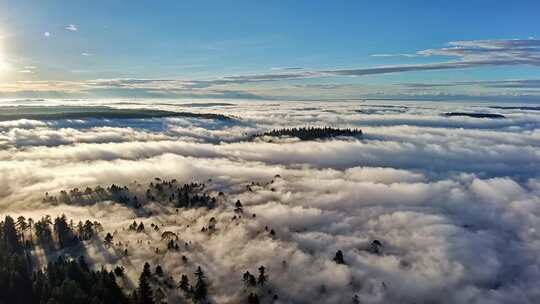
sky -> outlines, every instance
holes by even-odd
[[[31,98],[76,97],[85,98],[118,97],[293,99],[418,98],[470,99],[495,97],[511,101],[534,101],[540,91],[540,37],[537,17],[540,7],[537,1],[235,1],[220,2],[200,1],[0,1],[0,98],[26,97]]]

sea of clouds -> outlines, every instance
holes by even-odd
[[[275,302],[263,297],[263,303],[349,303],[355,294],[365,303],[539,303],[540,296],[540,111],[516,109],[495,109],[486,104],[407,102],[231,102],[211,104],[186,104],[179,101],[107,102],[114,107],[225,114],[236,119],[216,120],[191,118],[15,120],[0,121],[0,213],[38,217],[65,213],[70,218],[100,220],[107,231],[116,231],[115,240],[128,243],[129,257],[122,256],[123,248],[106,248],[95,242],[87,243],[85,253],[96,267],[122,265],[129,271],[124,286],[133,286],[144,262],[162,265],[166,273],[178,281],[182,273],[192,273],[199,264],[204,269],[211,284],[210,295],[214,303],[237,303],[245,297],[240,275],[247,270],[254,273],[261,264],[268,268],[269,288],[280,297]],[[193,209],[177,212],[152,202],[146,207],[155,215],[139,217],[133,209],[111,202],[83,206],[49,205],[41,201],[45,192],[55,194],[64,189],[151,182],[156,177],[177,180],[182,183],[197,181],[206,183],[210,194],[225,193],[227,197],[213,210]],[[364,133],[363,139],[338,138],[322,141],[301,141],[293,139],[277,141],[248,140],[249,135],[278,127],[323,126],[361,128]],[[175,231],[191,247],[177,252],[167,251],[157,231],[142,235],[124,230],[133,220],[159,224],[163,230]],[[442,116],[449,111],[503,114],[505,119]],[[233,222],[233,203],[240,199],[248,215],[240,222]],[[32,105],[75,104],[100,105],[102,101],[36,101]],[[216,232],[210,235],[199,230],[213,217],[217,218]],[[370,253],[368,244],[377,239],[383,244],[381,255]],[[331,260],[338,249],[343,251],[346,265],[338,265]],[[179,291],[168,291],[170,301],[179,298]],[[265,225],[275,230],[275,238],[264,232]],[[181,255],[189,256],[189,264],[182,263]],[[249,191],[247,186],[253,182],[260,183]],[[144,245],[135,244],[135,239],[144,240]]]

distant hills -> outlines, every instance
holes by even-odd
[[[142,109],[124,109],[101,106],[11,106],[6,107],[2,107],[0,113],[0,121],[15,120],[21,119],[42,120],[75,119],[136,119],[153,118],[176,117],[199,118],[203,119],[232,120],[233,118],[221,114],[207,113],[177,112],[160,110]]]

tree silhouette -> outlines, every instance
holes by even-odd
[[[137,304],[152,304],[154,303],[153,299],[153,295],[151,287],[149,283],[149,280],[151,276],[150,265],[146,262],[144,265],[143,270],[139,277],[137,292]]]
[[[235,207],[234,212],[239,213],[243,213],[243,206],[241,202],[239,201],[241,200],[237,200],[235,204]]]
[[[257,283],[262,286],[267,282],[268,278],[265,271],[266,271],[265,267],[264,266],[260,266],[258,270],[259,270],[259,274],[257,279]]]
[[[25,243],[25,231],[27,230],[28,226],[28,225],[26,222],[26,218],[23,216],[19,216],[17,219],[16,225],[18,230],[19,231],[22,238],[23,243]]]
[[[107,234],[104,240],[105,240],[105,244],[110,245],[112,244],[113,240],[113,236],[109,233],[107,233]]]
[[[162,277],[164,274],[162,267],[159,265],[158,264],[155,268],[155,274],[160,277]]]
[[[195,273],[194,272],[195,278],[195,285],[193,293],[193,299],[194,303],[201,303],[206,299],[207,295],[207,285],[204,279],[205,279],[205,275],[200,266],[198,266],[198,267]]]
[[[335,137],[342,136],[353,137],[362,135],[362,131],[359,129],[342,128],[324,127],[302,127],[300,128],[290,128],[276,129],[262,133],[256,134],[252,136],[252,138],[268,136],[271,137],[295,137],[301,140],[310,140],[330,138]]]
[[[338,264],[345,264],[345,263],[342,251],[340,250],[338,250],[335,255],[334,259],[333,260]]]
[[[179,288],[185,292],[189,292],[190,291],[190,287],[189,280],[187,276],[188,275],[183,274],[180,281]]]
[[[250,304],[258,304],[260,303],[258,295],[253,293],[250,293],[248,296],[248,298],[247,303]]]

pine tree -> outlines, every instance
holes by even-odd
[[[160,277],[162,277],[164,275],[162,267],[159,265],[157,265],[155,269],[155,274]]]
[[[258,270],[259,270],[259,275],[257,279],[257,283],[262,286],[267,282],[268,278],[265,272],[265,270],[266,270],[264,266],[260,266]]]
[[[26,218],[23,216],[19,216],[17,219],[16,225],[19,231],[22,238],[23,244],[25,241],[25,231],[27,230],[28,226],[28,225],[26,222]]]
[[[54,223],[54,231],[59,244],[60,248],[65,248],[70,240],[71,236],[71,231],[68,224],[66,216],[63,214],[59,217],[55,218]]]
[[[253,293],[250,293],[248,297],[248,299],[247,303],[250,304],[258,304],[260,303],[258,295]]]
[[[120,266],[116,266],[114,270],[114,273],[116,277],[123,277],[124,275],[124,267]]]
[[[251,275],[249,271],[246,271],[243,275],[242,280],[246,286],[247,287],[251,286],[250,285],[250,279]]]
[[[207,286],[205,280],[204,282],[205,277],[204,273],[201,268],[200,266],[199,266],[194,274],[196,282],[193,294],[193,299],[194,303],[201,303],[206,299],[207,295]]]
[[[105,244],[110,245],[112,244],[113,240],[113,236],[109,233],[108,232],[105,238]]]
[[[18,253],[22,251],[22,247],[19,241],[16,228],[15,223],[12,217],[8,216],[6,216],[4,222],[3,228],[4,232],[4,236],[3,237],[8,246],[8,250],[15,252],[19,252]]]
[[[185,292],[189,292],[190,289],[189,280],[187,276],[188,275],[183,274],[180,281],[179,288]]]
[[[239,213],[243,213],[243,206],[241,202],[239,201],[241,200],[237,200],[236,204],[235,202],[235,207],[234,212]]]
[[[137,291],[137,296],[138,304],[152,304],[154,303],[153,299],[153,295],[151,287],[149,283],[150,275],[151,277],[150,265],[147,263],[145,263],[144,266],[142,273],[140,274]]]
[[[342,251],[340,250],[338,250],[335,255],[334,259],[333,260],[338,264],[345,264],[345,263]]]

